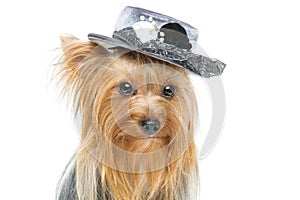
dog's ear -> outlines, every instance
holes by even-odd
[[[98,45],[93,43],[89,41],[82,41],[73,36],[69,35],[70,36],[61,36],[60,38],[61,40],[61,44],[64,55],[64,64],[71,70],[75,70],[75,69],[79,64],[82,60],[91,55],[95,49]]]
[[[63,55],[61,59],[58,64],[61,67],[57,69],[59,71],[58,75],[61,76],[68,86],[69,85],[74,84],[75,81],[80,71],[80,67],[79,67],[85,59],[93,58],[95,56],[99,56],[103,57],[108,56],[109,52],[105,47],[90,41],[83,41],[71,35],[67,35],[69,36],[62,36],[60,37],[61,41],[61,48],[63,52]]]

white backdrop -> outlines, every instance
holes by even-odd
[[[222,76],[226,97],[226,118],[221,138],[213,152],[206,158],[200,161],[201,200],[212,200],[229,199],[233,200],[274,199],[300,200],[300,130],[299,126],[300,114],[300,79],[299,48],[300,44],[299,5],[297,0],[253,0],[243,1],[239,0],[163,1],[133,1],[126,0],[104,1],[88,0],[79,2],[71,1],[29,1],[1,1],[0,6],[0,124],[0,199],[26,199],[31,200],[54,199],[55,187],[63,168],[73,153],[79,141],[72,122],[70,113],[57,99],[56,90],[46,84],[52,62],[57,53],[53,50],[59,46],[59,35],[69,33],[85,40],[88,33],[93,32],[111,36],[116,18],[120,10],[127,5],[142,7],[169,15],[187,22],[199,29],[199,44],[212,56],[223,61],[228,65]],[[209,122],[209,101],[204,88],[200,88],[203,92],[201,116],[201,131],[205,132]]]

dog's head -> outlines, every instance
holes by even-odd
[[[139,53],[118,49],[112,50],[108,50],[102,46],[89,42],[83,42],[73,37],[62,37],[62,43],[64,54],[63,60],[64,64],[60,71],[61,77],[66,85],[65,91],[73,95],[76,111],[79,111],[83,119],[82,139],[89,138],[95,138],[99,134],[103,134],[114,144],[124,150],[137,153],[153,152],[179,139],[182,142],[192,135],[187,134],[193,129],[195,117],[197,110],[193,89],[188,76],[184,69],[150,57]],[[178,135],[183,134],[184,138]],[[95,132],[96,129],[101,132]]]

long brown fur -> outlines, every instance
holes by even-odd
[[[73,100],[72,104],[74,108],[75,115],[80,115],[82,119],[81,143],[75,155],[76,187],[76,193],[79,200],[98,200],[100,191],[102,199],[127,200],[155,200],[159,199],[174,200],[192,199],[193,188],[198,184],[198,170],[196,149],[193,138],[197,122],[198,111],[194,92],[187,73],[184,69],[136,52],[125,52],[121,49],[109,50],[104,45],[81,41],[72,36],[61,37],[64,56],[59,61],[55,76],[63,88],[63,93]],[[158,118],[162,123],[162,128],[155,136],[150,138],[145,136],[139,127],[140,120],[146,118]],[[139,86],[134,97],[124,97],[117,91],[117,85],[124,80]],[[162,87],[167,84],[172,84],[176,86],[176,95],[171,99],[166,99],[161,96]],[[147,154],[151,156],[142,157]]]

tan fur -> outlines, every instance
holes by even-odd
[[[102,192],[110,195],[112,199],[121,200],[139,200],[162,199],[173,200],[186,199],[188,196],[190,184],[197,184],[198,169],[195,145],[193,139],[195,125],[197,121],[198,111],[194,92],[188,76],[184,69],[138,53],[118,51],[111,52],[102,46],[89,42],[83,42],[72,36],[61,37],[64,55],[59,63],[56,75],[64,87],[62,91],[72,99],[75,112],[82,116],[82,125],[81,144],[76,153],[76,169],[77,193],[80,200],[97,200],[97,176],[101,177]],[[152,138],[146,137],[138,127],[140,120],[146,118],[158,118],[162,123],[163,128]],[[138,85],[137,94],[131,97],[123,97],[116,88],[121,81],[129,81],[134,85]],[[176,95],[171,99],[164,98],[160,95],[162,87],[167,84],[172,84],[176,86]],[[148,154],[155,155],[144,160],[140,159],[141,154]],[[114,166],[102,162],[103,160],[118,161]],[[133,156],[128,156],[125,152],[130,152]],[[163,162],[167,164],[163,167],[159,167]],[[127,171],[120,170],[120,166],[123,169],[128,167]],[[120,151],[115,150],[114,146],[118,147]]]

